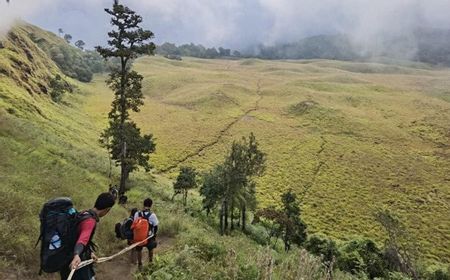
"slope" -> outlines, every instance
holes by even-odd
[[[99,110],[93,110],[94,100],[101,101],[105,108],[110,101],[109,92],[103,84],[103,77],[98,77],[95,84],[83,84],[66,77],[45,52],[29,38],[28,27],[23,25],[13,29],[2,43],[0,58],[2,64],[0,78],[0,176],[2,183],[0,187],[0,226],[2,230],[0,236],[0,279],[37,279],[39,249],[34,247],[39,227],[38,214],[43,202],[58,196],[71,196],[78,209],[85,209],[92,205],[98,193],[106,191],[110,182],[108,177],[109,163],[107,155],[98,145],[98,136],[106,121],[106,114]],[[266,271],[267,260],[272,263],[272,251],[263,248],[239,233],[229,237],[220,237],[216,230],[214,220],[199,214],[198,200],[190,213],[186,212],[179,204],[171,202],[171,181],[162,177],[137,172],[132,176],[128,207],[140,207],[143,197],[150,196],[155,200],[154,210],[162,221],[159,233],[159,248],[155,266],[146,268],[145,273],[153,271],[156,276],[176,274],[178,279],[210,279],[212,274],[218,279],[241,275],[248,279],[256,279],[261,271]],[[116,252],[126,246],[124,242],[118,242],[114,235],[114,224],[127,216],[127,210],[121,207],[114,207],[109,215],[101,221],[96,236],[96,243],[100,246],[97,255],[102,256]],[[135,268],[131,267],[125,257],[98,267],[98,279],[132,279]],[[66,93],[61,103],[52,102],[48,94],[48,80],[55,75],[60,75],[76,88],[72,94]],[[315,273],[323,276],[323,268],[319,259],[302,253]],[[279,279],[284,279],[281,265],[276,271]],[[287,254],[276,254],[280,265]],[[248,260],[250,256],[259,254],[262,259]],[[56,276],[45,276],[44,279],[56,279]],[[184,262],[183,266],[172,267],[179,262]],[[117,172],[113,172],[114,180],[117,180]],[[198,215],[206,220],[191,217]]]
[[[384,234],[374,221],[373,213],[380,208],[387,207],[398,213],[416,238],[423,257],[431,262],[449,262],[450,248],[446,238],[450,233],[449,205],[450,193],[448,173],[450,172],[448,126],[450,119],[449,87],[450,70],[414,63],[399,65],[371,63],[358,63],[320,60],[282,61],[240,60],[241,61],[185,59],[181,62],[157,57],[139,59],[134,67],[145,76],[146,106],[135,117],[146,132],[151,131],[158,139],[158,149],[153,158],[156,168],[162,172],[174,173],[179,165],[192,165],[200,170],[206,170],[222,159],[231,142],[253,131],[268,155],[267,173],[258,181],[257,193],[261,208],[278,202],[279,195],[288,188],[294,189],[303,200],[304,215],[311,233],[323,233],[342,240],[357,236],[374,238],[382,242]],[[108,107],[103,101],[106,97],[92,96],[87,110],[93,114],[106,111]]]

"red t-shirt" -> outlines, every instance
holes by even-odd
[[[81,244],[85,246],[87,246],[88,243],[91,237],[91,236],[96,224],[96,222],[95,218],[89,218],[80,222],[78,226],[78,239],[76,243],[77,244]]]

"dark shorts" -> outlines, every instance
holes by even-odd
[[[88,265],[90,266],[86,266],[80,269],[75,272],[72,278],[72,280],[89,280],[94,279],[95,274],[92,265]],[[61,271],[60,272],[61,280],[67,280],[68,277],[71,271],[69,267],[66,267],[68,268]]]
[[[151,238],[145,246],[137,246],[136,249],[135,247],[136,251],[142,251],[143,248],[147,248],[149,251],[155,249],[157,246],[157,242],[155,238]]]

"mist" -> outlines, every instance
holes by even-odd
[[[121,3],[129,6],[144,17],[144,27],[155,32],[155,43],[171,42],[179,44],[192,42],[210,46],[220,46],[236,49],[245,49],[260,44],[267,45],[294,42],[309,36],[323,34],[347,34],[362,52],[374,52],[385,47],[382,42],[400,36],[406,40],[405,46],[409,50],[399,50],[402,54],[406,51],[413,52],[415,43],[411,34],[418,28],[429,28],[450,29],[450,18],[447,13],[450,9],[450,0],[320,0],[233,0],[221,1],[199,0],[176,0],[156,1],[122,0]],[[9,5],[4,1],[0,1],[0,33],[5,33],[17,17],[54,32],[60,28],[73,36],[74,40],[83,39],[89,47],[106,43],[106,33],[110,27],[108,18],[103,9],[112,5],[112,0],[12,0]]]

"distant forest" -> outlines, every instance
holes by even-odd
[[[247,50],[240,51],[227,49],[222,47],[216,48],[209,48],[191,43],[178,46],[171,43],[165,43],[157,47],[156,53],[174,59],[181,59],[182,56],[187,56],[212,59],[217,58],[249,58],[272,59],[323,59],[346,60],[365,60],[374,58],[384,57],[403,60],[409,60],[445,66],[450,66],[450,30],[428,29],[418,29],[412,34],[405,35],[402,37],[380,38],[377,40],[372,40],[378,44],[364,47],[354,43],[348,35],[322,35],[305,38],[297,42],[281,44],[277,44],[273,46],[259,45]]]

